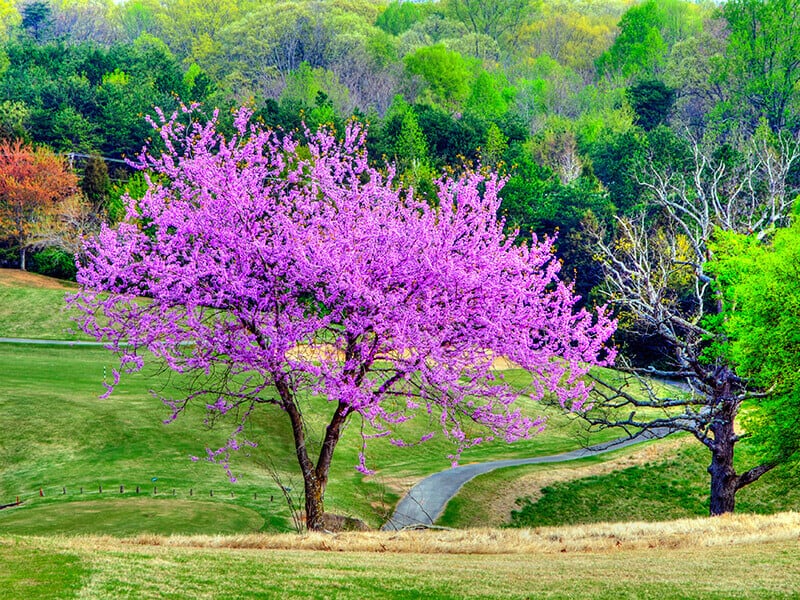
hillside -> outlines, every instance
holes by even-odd
[[[64,300],[66,295],[77,290],[77,284],[14,269],[0,269],[0,337],[11,337],[66,340],[87,339],[85,335],[77,330],[67,309]]]
[[[14,434],[0,439],[0,505],[14,502],[18,495],[25,503],[18,509],[0,512],[0,532],[35,534],[63,532],[128,535],[139,532],[178,533],[222,532],[281,531],[291,527],[291,518],[271,469],[295,497],[302,486],[296,474],[290,431],[281,413],[264,409],[256,418],[248,436],[260,446],[233,456],[232,467],[239,483],[230,484],[222,467],[205,461],[193,462],[188,457],[205,455],[205,447],[221,448],[233,423],[219,423],[210,431],[204,426],[201,406],[169,425],[162,424],[169,411],[149,391],[178,395],[184,382],[151,366],[142,373],[125,377],[109,400],[99,400],[104,378],[108,378],[117,360],[102,348],[14,344],[0,344],[0,429]],[[377,473],[367,478],[354,470],[361,445],[359,427],[353,422],[337,451],[327,498],[328,510],[362,519],[373,527],[381,524],[403,492],[421,477],[448,467],[452,445],[439,436],[420,446],[406,449],[393,446],[382,438],[369,441],[367,462]],[[59,326],[39,315],[59,315],[60,325],[69,322],[63,310],[63,295],[71,286],[48,278],[5,270],[0,272],[7,321],[0,325],[0,337],[58,338]],[[501,442],[483,444],[464,453],[462,462],[554,454],[577,447],[583,442],[574,423],[553,412],[546,432],[512,446]],[[421,435],[428,423],[412,421],[407,431]],[[325,400],[308,398],[308,402],[327,410]],[[313,443],[321,437],[321,425],[310,434]],[[525,408],[535,415],[546,411],[530,404]],[[506,377],[525,379],[522,372],[508,371]],[[614,433],[607,433],[593,440],[611,439]]]
[[[260,536],[169,538],[151,536],[122,540],[107,538],[20,538],[0,536],[0,559],[6,567],[0,574],[0,595],[7,600],[60,597],[209,599],[222,597],[257,598],[287,597],[360,599],[369,598],[590,598],[717,599],[794,598],[800,585],[800,552],[796,540],[800,521],[796,513],[767,518],[728,517],[663,523],[539,529],[518,531],[422,532],[287,536]]]

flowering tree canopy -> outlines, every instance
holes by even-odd
[[[439,180],[434,204],[395,184],[392,167],[383,172],[368,166],[364,129],[353,123],[339,141],[327,130],[308,135],[305,146],[292,136],[259,129],[242,109],[236,120],[236,134],[228,140],[216,130],[215,123],[182,125],[175,114],[158,125],[166,149],[159,157],[143,152],[139,165],[149,173],[149,190],[141,200],[128,200],[125,220],[89,241],[78,275],[83,291],[72,301],[84,310],[83,329],[120,354],[123,369],[141,369],[145,348],[177,372],[196,372],[198,385],[187,398],[167,401],[175,418],[191,399],[202,399],[213,416],[238,409],[240,424],[226,448],[208,452],[211,459],[226,462],[249,415],[262,403],[277,405],[290,420],[306,494],[307,527],[323,527],[323,498],[330,463],[343,426],[351,417],[360,417],[376,435],[389,435],[402,446],[397,426],[421,412],[435,417],[443,434],[454,440],[459,451],[481,441],[501,437],[512,442],[539,431],[543,421],[525,416],[513,405],[518,393],[502,383],[492,365],[502,355],[534,374],[530,394],[536,399],[553,392],[564,407],[579,409],[589,393],[582,377],[592,364],[613,360],[613,350],[604,348],[616,325],[601,308],[596,316],[574,308],[577,300],[569,285],[558,280],[559,264],[552,255],[552,239],[516,245],[496,217],[502,180],[476,173]],[[304,418],[296,402],[303,394],[324,397],[335,407],[315,462],[305,441]],[[471,437],[462,425],[469,421],[483,426],[485,436]]]

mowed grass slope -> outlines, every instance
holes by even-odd
[[[77,292],[78,288],[77,284],[12,269],[0,269],[0,337],[9,337],[62,340],[81,340],[88,339],[75,325],[72,319],[73,312],[67,309],[65,302],[66,295]]]
[[[534,465],[501,469],[479,477],[467,483],[448,505],[438,524],[453,527],[469,527],[476,523],[517,527],[548,526],[615,521],[658,521],[706,516],[709,510],[709,452],[690,435],[677,435],[666,440],[646,444],[599,457],[587,458],[554,468],[546,465]],[[782,465],[737,493],[736,513],[771,514],[789,510],[800,510],[800,488],[797,484],[796,465]],[[737,447],[736,466],[740,473],[759,462],[744,439]]]
[[[258,448],[233,454],[231,466],[239,481],[231,485],[221,467],[202,460],[192,463],[189,456],[203,456],[205,447],[220,448],[236,422],[222,422],[210,431],[204,424],[203,406],[195,406],[173,424],[163,424],[169,412],[149,390],[180,397],[182,380],[151,365],[142,373],[124,377],[110,399],[101,400],[103,377],[110,378],[117,359],[102,348],[1,344],[0,353],[0,453],[0,505],[14,502],[19,495],[23,505],[0,511],[0,532],[30,534],[61,532],[125,535],[145,531],[159,533],[201,533],[265,530],[280,531],[290,527],[290,519],[279,489],[269,472],[273,465],[294,497],[301,486],[290,431],[283,413],[267,407],[256,412],[247,430],[248,438],[258,443]],[[374,527],[382,524],[403,492],[422,477],[448,467],[454,446],[440,435],[416,448],[397,448],[384,439],[370,440],[367,462],[377,473],[367,478],[354,470],[361,447],[360,422],[353,420],[337,450],[327,495],[327,510],[362,519]],[[22,336],[45,339],[59,337],[62,325],[38,318],[40,314],[59,314],[63,306],[63,284],[46,278],[6,271],[0,273],[6,289],[19,291],[6,297],[6,309],[18,327],[9,331],[0,321],[0,337]],[[561,415],[553,412],[546,432],[530,440],[511,445],[500,442],[480,445],[462,455],[462,462],[553,454],[575,448],[583,441],[577,428]],[[310,423],[309,440],[319,443],[331,407],[324,399],[307,398],[305,413],[321,415]],[[438,425],[426,415],[404,427],[405,439],[414,440]],[[547,411],[524,399],[525,410],[533,416]],[[511,370],[509,380],[522,384],[527,375]],[[37,310],[13,298],[27,298]]]
[[[259,447],[233,454],[231,465],[238,482],[231,485],[222,467],[203,460],[193,462],[189,456],[204,456],[206,447],[220,448],[235,425],[234,420],[219,422],[212,430],[205,426],[203,406],[194,406],[172,424],[162,422],[170,413],[149,391],[180,394],[178,378],[152,370],[124,377],[110,398],[101,400],[103,373],[109,378],[115,357],[100,348],[41,346],[2,344],[0,352],[0,439],[0,504],[12,503],[20,495],[24,506],[0,511],[0,532],[40,534],[51,530],[125,535],[139,531],[170,532],[210,532],[205,521],[188,530],[163,510],[174,500],[213,503],[203,509],[226,514],[227,518],[212,517],[221,532],[248,531],[255,521],[244,519],[249,527],[231,529],[226,518],[241,524],[244,517],[228,507],[242,507],[259,513],[267,530],[284,530],[290,522],[280,491],[267,469],[274,464],[284,484],[300,490],[291,435],[284,413],[266,406],[254,415],[246,433]],[[360,422],[351,422],[336,452],[327,497],[329,510],[380,525],[405,489],[418,479],[449,466],[453,445],[440,435],[414,448],[398,448],[382,438],[368,442],[368,463],[377,473],[367,478],[354,470],[361,447]],[[541,455],[566,451],[581,444],[571,422],[554,414],[549,429],[534,438],[511,445],[500,442],[480,446],[463,454],[462,462]],[[130,519],[107,530],[104,525],[119,521],[117,511],[126,511],[119,500],[138,500],[131,515],[142,509],[141,498],[151,496],[153,520]],[[321,440],[325,415],[332,407],[323,399],[307,399],[306,414],[316,411],[322,416],[310,424],[311,443]],[[405,429],[411,439],[434,425],[423,418],[410,422]],[[70,502],[91,500],[97,519],[86,519]],[[187,506],[174,504],[176,512],[186,513]],[[528,403],[527,409],[535,413],[540,408]]]
[[[41,598],[201,598],[448,598],[606,598],[669,599],[795,598],[800,587],[800,547],[797,542],[800,517],[795,513],[769,518],[728,517],[669,523],[619,525],[510,531],[422,532],[289,536],[112,539],[108,538],[25,538],[0,536],[0,561],[8,567],[0,572],[0,596],[9,600]]]

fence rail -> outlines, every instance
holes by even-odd
[[[247,497],[251,493],[254,500],[259,500],[259,492],[250,492],[237,491],[227,488],[188,488],[160,487],[156,485],[151,486],[116,484],[112,486],[98,484],[94,486],[79,486],[41,487],[37,490],[21,493],[15,496],[13,500],[0,498],[0,510],[14,507],[42,498],[65,498],[109,496],[126,497],[142,496],[168,498],[212,498],[216,500],[226,500]],[[261,497],[262,501],[274,502],[276,498],[275,493],[267,495],[262,493]]]

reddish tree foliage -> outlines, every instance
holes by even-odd
[[[20,249],[20,269],[25,270],[26,252],[32,243],[32,234],[38,220],[55,209],[56,204],[74,194],[77,189],[77,177],[64,159],[45,148],[33,148],[18,141],[0,143],[0,239],[4,239]]]

